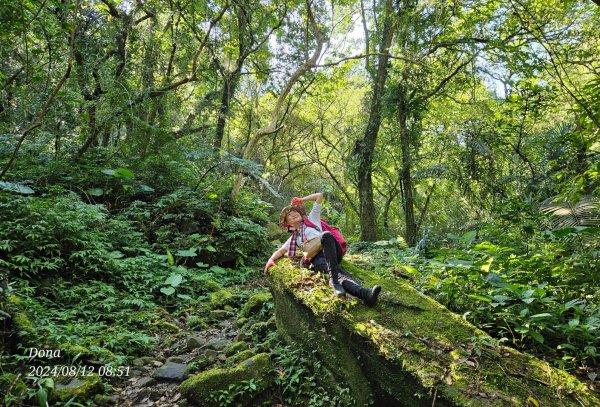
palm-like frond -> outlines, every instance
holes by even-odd
[[[600,226],[600,201],[594,197],[587,196],[582,198],[576,204],[562,200],[557,200],[557,197],[553,197],[546,200],[540,205],[540,212],[550,215],[550,219],[553,229],[560,229],[568,227],[583,226]]]

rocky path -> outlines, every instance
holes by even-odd
[[[229,358],[232,363],[236,358],[235,354],[248,349],[248,344],[242,341],[247,337],[237,327],[237,313],[230,308],[226,310],[214,310],[210,312],[208,328],[192,330],[184,323],[170,324],[173,328],[178,327],[177,332],[166,332],[157,343],[153,355],[134,359],[127,378],[113,384],[112,394],[95,399],[96,405],[113,405],[127,407],[149,407],[186,406],[187,402],[182,396],[179,390],[179,384],[191,374],[196,374],[210,366],[215,367],[226,366]]]

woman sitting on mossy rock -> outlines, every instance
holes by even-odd
[[[290,205],[282,209],[279,221],[280,226],[293,234],[269,259],[264,268],[265,276],[270,267],[274,265],[276,260],[286,254],[292,258],[300,254],[298,248],[302,248],[304,255],[302,262],[314,271],[327,272],[329,277],[329,283],[337,297],[344,297],[347,292],[363,300],[366,305],[374,307],[382,287],[365,288],[356,282],[352,276],[339,265],[345,252],[341,244],[332,233],[324,228],[331,228],[324,221],[322,224],[320,215],[324,198],[322,193],[317,193],[301,198],[294,197]],[[302,204],[309,201],[315,201],[308,217]],[[308,246],[316,246],[315,249],[308,249]],[[310,254],[311,250],[317,254]],[[313,239],[320,239],[314,242]]]

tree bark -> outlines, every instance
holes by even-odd
[[[408,116],[408,109],[405,101],[401,100],[399,104],[399,120],[402,155],[402,164],[400,176],[403,188],[402,193],[404,202],[405,222],[405,239],[408,246],[416,245],[417,227],[414,214],[414,198],[412,181],[411,176],[410,135],[407,122]]]
[[[394,17],[391,0],[386,0],[386,13],[379,51],[376,76],[373,88],[369,117],[364,137],[356,141],[354,148],[353,155],[357,158],[358,164],[357,172],[361,234],[360,239],[364,241],[377,241],[377,218],[373,196],[372,169],[373,156],[381,121],[381,100],[385,90],[385,86],[388,75],[389,49],[397,26],[393,22]]]

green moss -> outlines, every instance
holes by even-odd
[[[77,356],[79,360],[80,359],[90,359],[95,356],[93,352],[89,349],[83,346],[77,345],[70,343],[66,343],[61,345],[61,347],[65,355],[72,359]]]
[[[587,405],[600,405],[598,399],[579,381],[565,372],[553,368],[546,363],[508,348],[494,345],[479,345],[481,356],[476,355],[473,338],[485,337],[486,334],[405,283],[387,280],[343,261],[342,266],[366,286],[381,285],[382,291],[377,307],[370,308],[357,301],[341,301],[334,299],[325,281],[311,276],[288,261],[282,260],[270,272],[278,329],[287,340],[315,351],[328,369],[349,386],[359,405],[369,404],[365,394],[373,394],[377,403],[384,404],[392,399],[399,404],[410,406],[431,405],[435,398],[435,405],[482,406],[526,405],[531,395],[542,405],[555,405],[559,400],[564,406]]]
[[[249,320],[248,318],[242,317],[237,319],[236,324],[239,327],[241,327],[245,325]]]
[[[213,406],[215,402],[211,400],[211,395],[220,390],[228,390],[230,385],[246,381],[253,380],[257,388],[255,393],[260,393],[270,386],[272,379],[271,372],[272,366],[268,355],[263,352],[231,368],[219,369],[212,369],[191,377],[186,380],[180,385],[180,389],[184,396],[197,406]]]
[[[65,384],[60,383],[56,384],[55,389],[51,394],[51,400],[59,400],[65,402],[73,398],[75,401],[84,402],[92,399],[94,395],[103,391],[103,387],[101,379],[98,374],[93,374],[89,376],[81,376],[73,378],[67,383]],[[64,378],[68,380],[70,378]]]
[[[252,295],[244,305],[241,310],[239,316],[247,318],[257,313],[262,309],[265,304],[272,302],[273,298],[271,292],[265,292]]]
[[[179,332],[180,328],[176,325],[167,321],[161,320],[154,322],[155,326],[162,331],[173,332]]]
[[[192,315],[188,317],[186,321],[187,325],[190,329],[198,330],[202,330],[208,328],[209,326],[208,322],[201,317],[196,315]]]
[[[210,294],[209,303],[211,309],[222,309],[226,305],[230,305],[234,300],[234,294],[230,290],[222,289],[221,290],[214,292]]]
[[[228,345],[225,349],[225,355],[230,356],[241,351],[248,349],[248,345],[247,343],[242,341],[237,341],[239,342],[234,342]]]
[[[222,286],[218,283],[215,281],[211,279],[204,281],[204,286],[208,291],[212,292],[216,292],[222,289]]]
[[[231,366],[235,365],[256,355],[254,351],[250,349],[246,349],[227,358],[226,362],[226,366]]]

